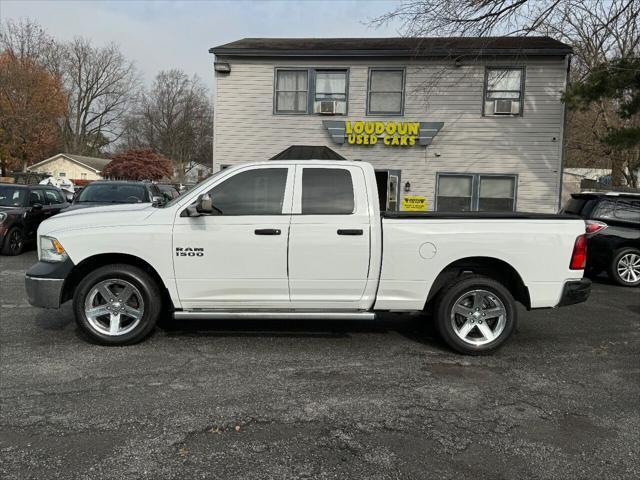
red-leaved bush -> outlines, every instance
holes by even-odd
[[[102,171],[102,177],[107,178],[133,180],[158,180],[164,177],[171,178],[173,173],[171,161],[149,149],[132,149],[120,153],[114,156],[112,160]]]

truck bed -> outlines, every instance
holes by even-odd
[[[577,215],[561,214],[534,213],[520,212],[407,212],[385,211],[381,212],[382,218],[395,219],[467,219],[475,220],[482,219],[511,219],[534,220],[581,220],[581,217]]]

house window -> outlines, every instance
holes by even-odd
[[[64,177],[66,176],[66,172],[59,172],[58,175],[60,177]]]
[[[404,103],[404,79],[405,73],[404,69],[393,69],[371,68],[369,71],[369,76],[367,102],[367,115],[402,115]]]
[[[81,173],[81,179],[87,179],[87,173]]]
[[[522,112],[523,86],[524,72],[524,68],[487,68],[485,73],[484,100],[484,109],[483,114],[486,116],[519,116]]]
[[[308,109],[308,70],[282,70],[278,69],[276,73],[275,109],[276,113],[307,113]]]
[[[516,202],[516,187],[517,181],[515,175],[456,174],[437,174],[436,211],[454,212],[475,211],[495,212],[504,211],[514,211]]]
[[[347,113],[348,82],[348,69],[310,69],[276,69],[274,109],[275,114],[305,114],[312,113],[326,115],[343,115]]]
[[[314,81],[315,90],[313,112],[326,115],[339,114],[346,114],[347,110],[347,70],[315,70]]]

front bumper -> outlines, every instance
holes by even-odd
[[[68,258],[66,261],[57,263],[39,262],[32,266],[27,272],[25,276],[25,284],[27,296],[29,303],[34,306],[44,308],[56,309],[60,307],[65,280],[75,265]]]
[[[575,281],[569,281],[565,283],[560,301],[557,307],[570,305],[585,302],[589,297],[591,289],[591,280],[585,278]]]
[[[31,277],[27,275],[25,278],[25,282],[27,297],[30,304],[37,307],[55,309],[59,308],[61,303],[61,297],[64,283],[64,279],[55,279]]]

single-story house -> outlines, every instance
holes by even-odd
[[[33,172],[42,173],[55,177],[60,177],[70,179],[71,181],[80,180],[98,180],[102,179],[101,172],[111,160],[110,159],[84,156],[65,153],[60,153],[55,155],[30,166],[27,171]]]
[[[194,184],[209,176],[212,172],[212,167],[199,163],[195,162],[191,167],[185,174],[185,182],[188,184]]]

